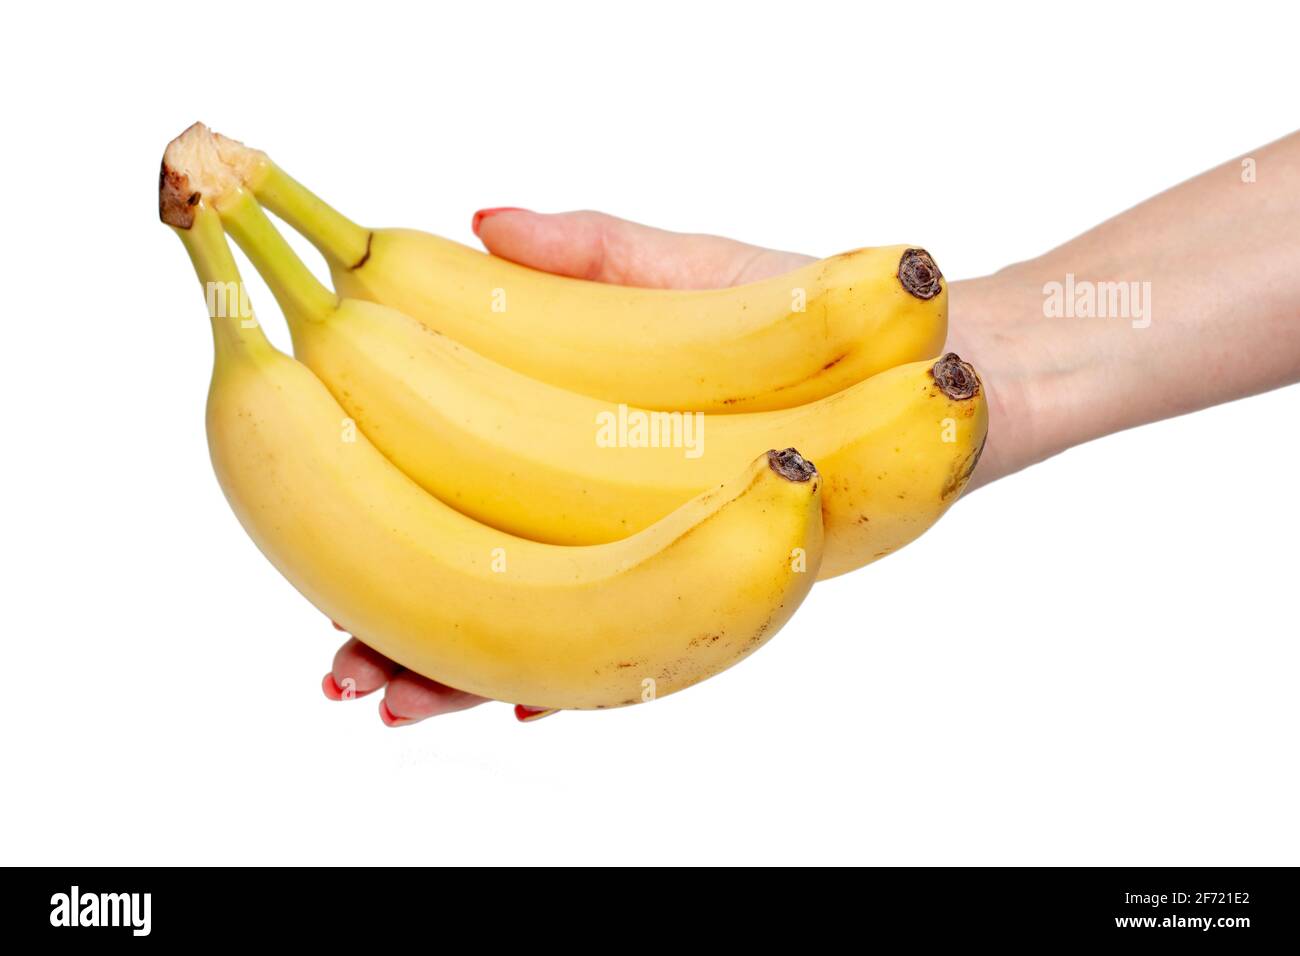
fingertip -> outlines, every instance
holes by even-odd
[[[521,207],[491,207],[489,208],[481,209],[475,212],[472,221],[472,229],[476,237],[480,236],[480,229],[484,219],[504,213],[515,212],[529,212]]]
[[[324,694],[330,701],[340,701],[358,699],[366,696],[373,692],[378,687],[372,687],[362,690],[358,690],[357,679],[350,677],[345,677],[342,682],[337,681],[332,671],[323,676],[321,687]]]
[[[343,698],[343,691],[334,678],[332,672],[325,674],[321,686],[324,694],[330,701],[341,701]]]
[[[529,210],[508,207],[501,209],[483,210],[476,214],[475,231],[487,251],[493,255],[541,271],[574,278],[603,281],[609,278],[604,269],[606,242],[604,238],[615,220],[602,214],[586,212],[567,212],[540,214]]]
[[[520,722],[533,722],[555,714],[559,710],[552,708],[544,708],[532,707],[524,705],[515,705],[514,712],[516,719]]]
[[[398,664],[354,637],[350,637],[337,651],[332,662],[331,675],[344,691],[344,699],[348,697],[346,692],[350,686],[354,697],[364,696],[384,686],[400,669]]]
[[[398,727],[407,725],[416,722],[411,719],[399,717],[391,710],[386,699],[381,699],[379,703],[379,716],[384,724],[389,727]]]

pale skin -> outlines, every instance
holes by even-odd
[[[987,390],[991,419],[989,444],[972,482],[978,487],[1082,443],[1124,429],[1300,382],[1300,136],[1299,132],[1180,184],[1037,258],[1014,264],[990,276],[950,283],[950,348],[975,365]],[[648,287],[709,288],[750,282],[789,271],[811,261],[811,256],[765,249],[724,238],[668,232],[594,212],[543,214],[517,209],[494,209],[475,215],[475,230],[489,252],[538,269],[603,282]],[[360,697],[384,689],[379,717],[397,727],[487,702],[404,670],[354,637],[339,648],[323,686],[328,697]],[[1069,273],[1077,283],[1150,282],[1150,325],[1140,329],[1125,317],[1048,316],[1045,286],[1065,282]]]

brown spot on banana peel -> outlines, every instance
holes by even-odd
[[[363,267],[368,261],[371,255],[371,251],[374,235],[373,230],[367,233],[367,243],[365,251],[362,257],[353,265],[349,269],[349,271],[356,271]]]
[[[973,456],[968,467],[962,477],[963,484],[970,479],[981,458],[987,442],[987,436],[986,434]]]
[[[961,492],[965,487],[979,462],[987,442],[987,436],[985,436],[978,448],[959,463],[941,492],[941,501],[945,501],[952,496]]]
[[[690,641],[688,646],[693,648],[708,645],[714,644],[724,636],[720,633],[711,633],[698,636]]]
[[[847,359],[852,354],[851,350],[840,354],[823,365],[820,369],[797,380],[779,385],[770,389],[770,393],[774,394],[809,383]],[[732,397],[718,400],[721,405],[732,405],[752,400],[755,396],[751,395]]]
[[[923,300],[928,300],[937,296],[942,290],[942,274],[931,256],[922,248],[907,248],[900,258],[897,277],[905,290],[914,297]]]
[[[771,617],[763,622],[756,631],[741,646],[736,654],[737,659],[742,658],[746,656],[763,643],[766,635],[771,626]]]

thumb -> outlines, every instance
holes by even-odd
[[[562,275],[608,283],[653,288],[719,288],[758,280],[790,271],[811,261],[810,257],[767,249],[711,235],[674,233],[591,211],[543,214],[515,208],[482,209],[474,215],[473,228],[490,253],[536,269]]]

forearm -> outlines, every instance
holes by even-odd
[[[1243,176],[1242,160],[1234,160],[1147,201],[1038,258],[1011,266],[992,276],[952,284],[953,339],[987,375],[995,419],[985,482],[1074,445],[1115,431],[1300,381],[1300,137],[1300,133],[1252,153],[1254,180]]]

